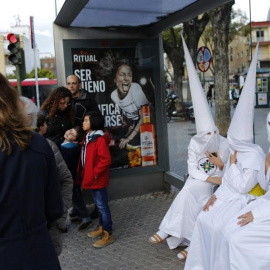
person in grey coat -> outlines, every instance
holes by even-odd
[[[63,240],[62,233],[67,232],[66,221],[68,210],[70,208],[72,199],[72,195],[73,181],[72,176],[56,144],[52,140],[47,139],[47,140],[53,151],[55,158],[58,171],[58,177],[60,184],[62,196],[63,204],[63,215],[58,219],[56,221],[49,231],[51,237],[55,247],[58,257],[61,253],[63,248]]]
[[[51,227],[49,231],[52,240],[56,250],[58,257],[61,253],[63,248],[63,240],[62,233],[66,231],[66,219],[68,210],[71,205],[72,192],[73,182],[72,176],[56,144],[52,140],[46,139],[53,151],[57,167],[58,178],[60,185],[63,203],[63,215],[58,219],[56,221]],[[38,115],[36,118],[37,108],[36,106],[30,99],[24,98],[20,100],[23,100],[24,109],[28,116],[32,114],[32,119],[37,119],[37,123],[31,125],[37,128],[34,130],[38,131],[42,136],[46,130],[42,129],[42,132],[40,132],[40,118],[44,117],[44,123],[46,122],[46,118],[42,115]]]

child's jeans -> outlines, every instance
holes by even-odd
[[[103,229],[111,234],[112,232],[112,221],[111,214],[108,203],[107,188],[104,188],[100,189],[92,189],[92,194],[96,205],[99,211],[99,223],[103,228]]]

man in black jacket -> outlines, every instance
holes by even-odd
[[[101,112],[100,111],[97,104],[94,98],[85,90],[81,88],[81,82],[79,78],[75,75],[69,75],[66,80],[66,86],[72,94],[72,101],[74,109],[74,117],[75,121],[74,125],[82,127],[82,125],[86,112],[93,111]],[[76,193],[76,202],[81,201],[81,207],[84,203],[80,185],[74,183],[73,194],[73,198]],[[74,209],[70,212],[71,221],[79,221],[82,219]],[[83,231],[88,228],[88,222],[82,222],[78,229],[79,231]],[[97,207],[96,206],[94,210],[91,214],[91,219],[97,218],[99,215]],[[74,190],[76,191],[74,194]]]
[[[100,112],[96,102],[94,98],[88,92],[83,89],[81,89],[81,85],[82,85],[79,78],[75,75],[71,75],[67,77],[66,82],[66,86],[72,94],[73,100],[72,100],[74,108],[75,126],[82,126],[83,121],[85,113],[91,111],[95,111]]]

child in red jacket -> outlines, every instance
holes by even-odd
[[[85,114],[83,125],[83,130],[87,132],[82,144],[81,157],[79,169],[79,173],[83,189],[90,189],[99,212],[99,224],[95,231],[88,233],[87,236],[91,238],[95,238],[99,236],[104,236],[99,240],[92,245],[97,248],[101,248],[106,246],[114,241],[112,235],[112,220],[110,210],[108,203],[107,188],[109,181],[109,169],[111,162],[111,157],[109,149],[110,137],[108,132],[104,131],[104,118],[99,112],[90,112]]]

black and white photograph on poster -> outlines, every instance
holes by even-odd
[[[149,60],[146,66],[141,56],[136,58],[137,52],[135,47],[133,48],[105,48],[72,48],[73,73],[80,78],[82,84],[82,88],[93,95],[98,105],[99,109],[105,120],[105,127],[109,133],[111,138],[110,148],[112,159],[111,169],[122,169],[157,165],[157,159],[156,135],[155,126],[155,88],[153,82],[153,67],[149,65]]]

